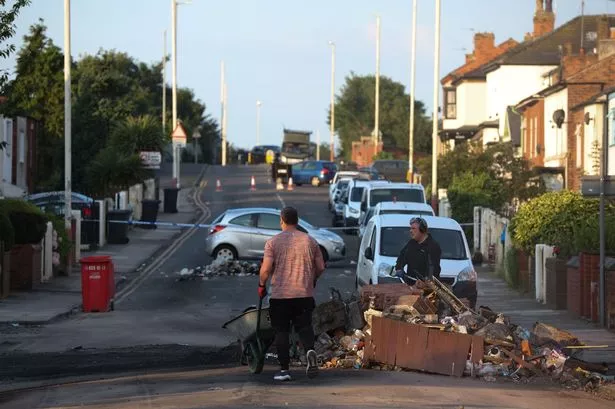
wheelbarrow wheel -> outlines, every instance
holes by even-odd
[[[264,365],[265,356],[260,351],[256,342],[252,341],[245,345],[245,357],[246,357],[250,372],[254,374],[258,374],[262,372]]]

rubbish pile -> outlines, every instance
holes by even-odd
[[[382,370],[416,370],[447,375],[479,377],[493,383],[498,378],[506,378],[519,383],[526,383],[537,377],[550,377],[568,387],[592,390],[605,383],[615,382],[606,365],[586,362],[574,356],[586,347],[574,335],[538,321],[530,330],[510,322],[507,317],[483,306],[473,310],[452,294],[449,288],[435,279],[433,282],[418,282],[414,287],[403,284],[384,284],[363,287],[359,299],[354,297],[344,302],[334,290],[331,300],[318,306],[314,313],[314,328],[318,338],[315,347],[322,368],[378,368]]]
[[[198,266],[193,269],[184,268],[175,274],[179,275],[176,281],[208,280],[215,277],[230,276],[234,276],[241,277],[259,275],[260,265],[256,263],[244,261],[231,260],[225,261],[218,261],[214,260],[212,264],[204,266]]]

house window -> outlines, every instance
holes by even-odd
[[[609,146],[611,146],[615,145],[615,109],[612,109],[610,113],[611,121],[611,126],[609,132]]]
[[[456,119],[457,114],[456,105],[456,89],[449,89],[444,89],[445,99],[444,98],[445,118],[447,119]]]

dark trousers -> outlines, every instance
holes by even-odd
[[[315,307],[315,303],[312,297],[306,298],[280,299],[270,299],[270,315],[272,327],[276,331],[275,340],[275,344],[277,349],[278,357],[282,370],[288,370],[290,362],[290,340],[289,340],[292,323],[306,352],[314,347],[314,334],[312,324],[312,313]]]

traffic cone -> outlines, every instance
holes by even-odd
[[[222,187],[221,183],[219,179],[217,179],[216,184],[216,192],[220,192],[222,191]]]
[[[251,191],[255,191],[256,190],[255,179],[253,175],[251,178],[251,184],[250,189]]]
[[[293,184],[293,180],[292,177],[290,177],[288,183],[287,190],[290,191],[294,190]]]

